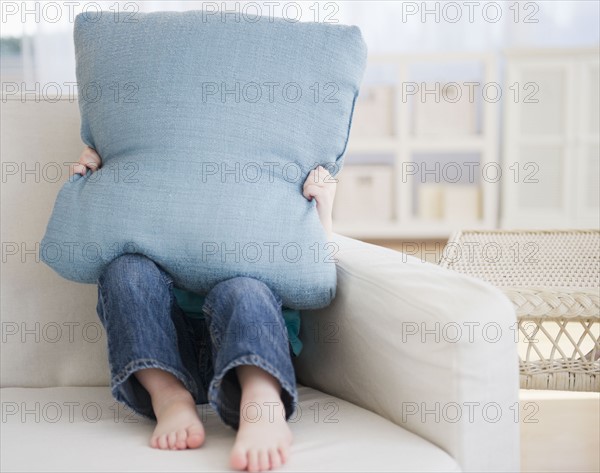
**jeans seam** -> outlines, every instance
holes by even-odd
[[[214,311],[209,303],[205,299],[202,309],[203,314],[204,312],[205,318],[206,328],[207,328],[211,342],[215,347],[220,348],[221,343],[221,336],[219,331],[216,327],[212,325],[212,320],[214,316]]]
[[[274,291],[269,287],[269,290],[270,292],[273,296],[280,309],[282,309],[283,303],[282,299],[279,295],[279,294]]]
[[[214,311],[212,307],[208,301],[207,302],[207,298],[206,297],[204,303],[202,307],[202,311],[205,315],[210,317],[213,315]]]
[[[173,283],[173,281],[171,277],[165,274],[165,271],[159,266],[155,263],[154,264],[156,265],[162,280],[166,284],[169,289],[172,289]]]
[[[102,307],[105,312],[106,309],[106,300],[104,292],[103,284],[99,281],[102,277],[102,274],[98,279],[98,285],[100,297],[102,301]],[[108,335],[108,331],[105,327],[107,344],[107,349],[108,353],[111,353],[111,340],[109,336]],[[110,323],[108,319],[109,318],[104,317],[105,321],[106,324]],[[99,313],[98,316],[101,320],[102,323],[102,317],[101,319],[100,314]],[[110,359],[109,361],[109,366],[110,364]]]

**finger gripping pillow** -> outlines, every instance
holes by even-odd
[[[339,169],[347,143],[352,113],[365,65],[366,49],[358,27],[329,24],[291,22],[271,17],[242,19],[190,11],[119,15],[112,12],[76,18],[74,32],[82,141],[101,155],[102,168],[66,182],[59,193],[40,248],[41,259],[63,277],[77,282],[94,283],[111,260],[125,253],[140,253],[150,258],[171,275],[176,286],[205,295],[218,282],[237,276],[249,276],[263,281],[281,297],[285,306],[302,310],[326,306],[336,294],[335,245],[328,242],[317,213],[315,200],[309,201],[302,195],[304,180],[317,165],[324,165],[334,176]]]

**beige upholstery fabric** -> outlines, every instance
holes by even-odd
[[[519,427],[515,419],[518,397],[518,359],[513,329],[516,317],[509,300],[498,290],[479,280],[453,272],[394,251],[338,236],[338,296],[327,310],[303,313],[301,336],[306,350],[295,367],[301,382],[369,409],[430,440],[456,458],[463,469],[470,471],[518,471]]]
[[[54,103],[10,100],[2,104],[1,137],[2,184],[1,189],[1,237],[3,249],[0,308],[2,320],[2,356],[0,362],[0,380],[2,386],[38,387],[76,385],[105,385],[109,382],[104,335],[98,340],[100,324],[95,312],[96,286],[79,284],[62,279],[38,259],[37,251],[52,209],[56,195],[68,177],[67,162],[77,160],[83,147],[79,137],[79,112],[77,102],[61,101]]]
[[[107,388],[70,387],[38,389],[7,388],[2,390],[2,400],[7,421],[2,423],[1,471],[41,471],[70,472],[96,471],[100,472],[149,471],[163,472],[172,471],[208,472],[227,471],[229,454],[235,438],[235,432],[222,424],[212,409],[200,410],[207,432],[207,440],[202,448],[192,451],[158,451],[147,446],[154,424],[144,419],[129,416],[127,411],[117,407]],[[294,440],[289,463],[280,471],[407,471],[461,471],[449,455],[422,438],[367,410],[303,386],[300,391],[299,413],[291,424]],[[34,417],[37,405],[39,418]]]
[[[296,437],[291,462],[283,471],[519,471],[518,426],[513,417],[518,394],[517,350],[506,331],[516,318],[508,301],[489,285],[394,252],[338,236],[338,295],[333,305],[326,310],[303,313],[301,334],[305,348],[296,365],[301,388],[302,418],[292,427]],[[1,315],[2,319],[1,396],[3,409],[1,453],[1,471],[227,471],[227,456],[235,434],[209,416],[206,447],[196,452],[156,452],[145,445],[152,426],[141,419],[134,423],[113,420],[117,407],[109,396],[106,341],[95,312],[96,287],[66,282],[37,260],[35,246],[40,242],[55,196],[68,174],[64,163],[78,158],[81,149],[77,103],[61,103],[8,101],[2,105],[1,131],[3,176],[1,195],[3,258],[1,273]],[[58,182],[44,182],[44,169],[46,163],[57,163],[64,171]],[[503,334],[495,340],[485,339],[481,329],[484,324],[497,324]],[[324,423],[325,416],[331,414],[330,401],[337,407],[337,423]],[[463,329],[461,340],[449,341],[453,324]],[[94,402],[102,408],[103,420],[92,423]],[[52,422],[52,401],[62,408],[59,422]],[[470,339],[465,324],[479,324]],[[420,331],[428,328],[438,332],[422,339]],[[34,174],[23,173],[24,168],[39,169],[37,183]],[[76,420],[70,421],[68,405],[74,405]],[[92,402],[85,420],[82,408]],[[17,165],[18,174],[5,173]],[[40,421],[35,422],[35,409],[39,409]],[[34,414],[21,415],[28,409],[34,409]],[[474,406],[472,422],[468,407]]]

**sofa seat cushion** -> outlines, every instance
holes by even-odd
[[[206,441],[201,449],[182,451],[162,451],[149,448],[148,442],[154,427],[153,422],[134,415],[113,400],[108,387],[55,387],[51,388],[5,388],[0,390],[2,402],[1,447],[1,471],[101,471],[106,472],[115,471],[228,471],[229,454],[235,440],[235,431],[225,426],[208,406],[198,406],[208,434]],[[459,467],[447,453],[420,437],[407,431],[378,415],[340,399],[304,386],[299,386],[299,412],[290,424],[294,437],[290,461],[278,471],[460,471]]]

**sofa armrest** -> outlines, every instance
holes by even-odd
[[[515,340],[516,316],[511,303],[501,292],[485,282],[465,276],[392,250],[335,235],[338,283],[336,298],[330,306],[320,310],[302,312],[301,336],[304,348],[295,365],[299,383],[315,388],[373,411],[437,445],[451,455],[465,471],[519,471],[518,374],[517,344]]]

